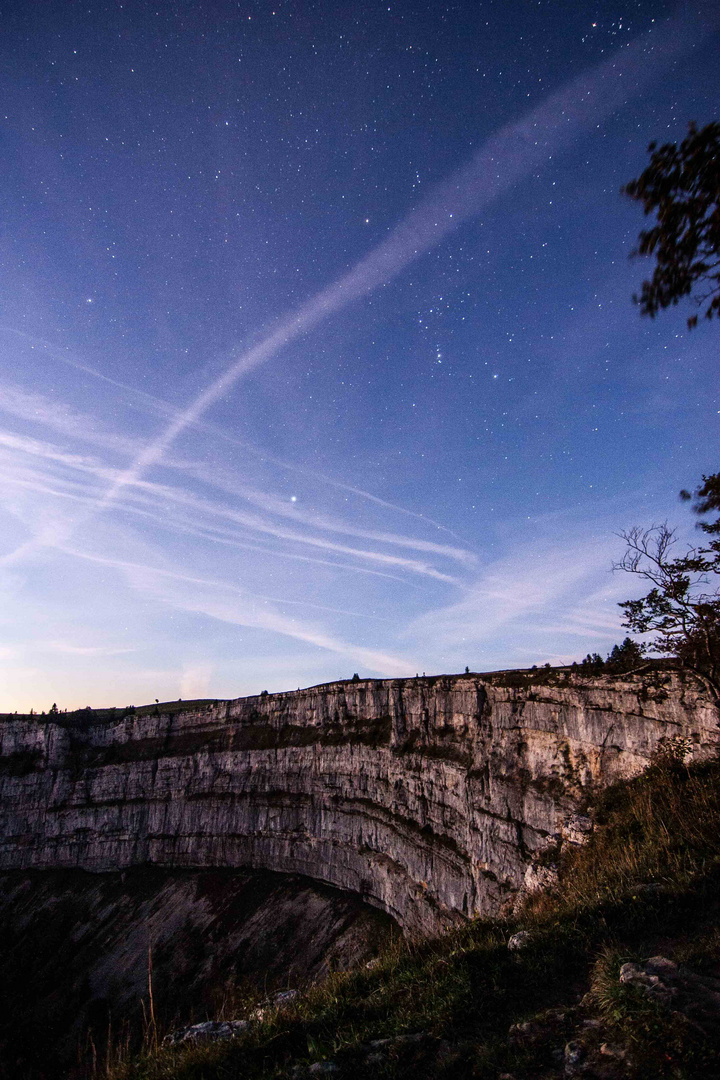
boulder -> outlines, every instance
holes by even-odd
[[[237,1020],[235,1021],[207,1021],[182,1028],[168,1034],[163,1041],[164,1046],[176,1046],[191,1042],[224,1040],[232,1038],[246,1030],[250,1022],[246,1020]]]

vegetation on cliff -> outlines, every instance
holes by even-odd
[[[145,1049],[139,1056],[97,1067],[96,1076],[113,1080],[204,1080],[326,1076],[495,1078],[628,1077],[706,1078],[720,1075],[720,831],[720,762],[685,766],[686,747],[680,743],[639,778],[610,787],[585,807],[594,827],[587,844],[565,844],[557,857],[557,885],[526,899],[519,911],[504,920],[477,920],[442,937],[420,943],[397,943],[383,953],[375,967],[335,976],[281,1008],[271,1008],[233,1041],[164,1048],[155,1022],[148,1025]],[[241,1017],[240,1002],[233,1002],[225,1018]],[[258,1003],[243,1002],[246,1014]]]
[[[625,554],[612,568],[637,576],[651,585],[650,591],[645,596],[622,602],[623,625],[635,633],[655,636],[640,646],[627,637],[621,648],[635,651],[637,655],[648,650],[671,657],[703,681],[716,700],[720,702],[720,587],[717,583],[720,572],[720,515],[713,521],[699,521],[698,528],[711,538],[705,546],[690,547],[681,555],[676,554],[677,532],[666,523],[644,528],[636,526],[619,534],[626,544]],[[705,476],[693,494],[684,490],[679,494],[686,502],[694,499],[693,510],[699,517],[720,511],[720,474]]]

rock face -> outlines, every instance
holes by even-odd
[[[76,868],[99,873],[148,864],[175,868],[246,867],[301,874],[353,892],[386,911],[411,933],[432,932],[461,917],[498,912],[521,887],[533,855],[560,836],[588,788],[640,773],[655,752],[673,740],[683,740],[695,758],[714,754],[718,745],[717,712],[701,685],[668,670],[632,676],[582,678],[569,672],[542,672],[334,683],[302,691],[238,699],[172,715],[130,715],[108,723],[64,721],[63,717],[8,719],[1,723],[0,870]]]

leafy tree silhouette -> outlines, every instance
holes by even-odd
[[[675,305],[686,296],[691,296],[699,308],[708,305],[702,314],[708,319],[720,316],[720,122],[711,122],[700,130],[691,122],[688,134],[681,144],[667,143],[658,148],[655,142],[649,144],[650,163],[640,176],[622,187],[623,193],[642,204],[646,215],[657,214],[657,222],[652,228],[639,232],[639,246],[632,255],[656,255],[656,265],[652,278],[643,282],[641,294],[633,298],[644,314],[654,317],[659,310]],[[687,319],[689,329],[697,325],[698,313]]]

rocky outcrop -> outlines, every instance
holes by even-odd
[[[661,747],[677,739],[695,758],[713,754],[718,746],[717,711],[702,686],[676,672],[658,671],[633,676],[582,678],[567,671],[340,682],[300,691],[237,699],[170,715],[133,714],[102,723],[59,717],[8,719],[0,724],[2,763],[0,869],[65,868],[106,871],[147,864],[168,867],[249,867],[301,874],[356,893],[390,914],[409,932],[432,932],[463,916],[497,912],[519,890],[533,856],[559,837],[589,788],[639,773]]]

